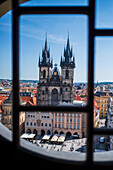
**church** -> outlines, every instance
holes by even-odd
[[[59,63],[61,68],[61,75],[57,67],[57,63],[56,65],[55,63],[53,68],[53,62],[50,55],[50,50],[48,47],[47,40],[47,36],[45,40],[45,45],[43,50],[42,51],[42,57],[39,56],[39,60],[38,64],[39,70],[39,81],[37,89],[37,105],[55,105],[55,106],[63,102],[69,103],[73,103],[74,97],[74,83],[73,85],[74,77],[75,61],[75,57],[73,56],[73,52],[71,46],[70,48],[69,36],[70,35],[68,35],[66,47],[64,49],[63,57],[62,55]]]

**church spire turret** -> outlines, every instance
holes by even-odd
[[[42,51],[42,59],[39,60],[39,65],[42,66],[52,66],[52,63],[50,61],[50,47],[48,50],[47,38],[47,34],[46,32],[45,44],[44,49]]]
[[[61,65],[61,67],[65,65],[66,67],[66,65],[70,65],[71,67],[75,68],[75,59],[73,57],[72,48],[70,48],[69,34],[69,30],[68,32],[68,35],[66,49],[64,46],[64,59],[63,61],[61,56],[60,67]]]

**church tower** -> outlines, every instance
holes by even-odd
[[[64,54],[63,58],[61,55],[61,60],[60,64],[61,68],[62,82],[63,80],[62,84],[63,83],[73,84],[74,74],[75,63],[75,59],[73,55],[72,48],[70,50],[69,34],[68,36],[66,48],[64,48]]]
[[[44,82],[42,83],[47,83],[48,80],[50,80],[52,72],[52,61],[50,61],[50,49],[48,49],[47,44],[47,35],[46,37],[44,50],[43,48],[42,52],[42,56],[41,60],[39,55],[39,64],[38,62],[39,68],[39,82],[41,83]]]
[[[75,57],[73,55],[72,48],[70,48],[69,35],[68,33],[67,44],[65,49],[64,47],[64,51],[63,58],[61,55],[61,59],[60,64],[61,68],[62,84],[63,84],[62,89],[62,100],[66,102],[71,102],[71,104],[74,98],[73,97],[73,89],[74,85],[73,87],[74,75],[75,61]]]
[[[47,35],[46,37],[44,50],[43,48],[42,52],[42,56],[41,59],[39,55],[39,60],[38,64],[39,68],[39,81],[37,89],[37,104],[40,105],[48,105],[48,94],[49,96],[48,86],[50,79],[52,75],[52,66],[53,68],[52,59],[50,62],[50,49],[48,49],[47,44]]]

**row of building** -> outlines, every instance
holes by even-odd
[[[20,134],[23,134],[24,132],[29,133],[36,133],[34,134],[43,136],[45,134],[54,134],[58,133],[59,134],[63,133],[68,136],[73,136],[71,135],[77,134],[80,138],[85,137],[86,137],[87,117],[88,116],[84,113],[75,113],[59,112],[61,113],[55,112],[20,112],[19,118]],[[1,122],[7,127],[11,130],[12,130],[12,114],[13,116],[12,109],[12,95],[10,94],[8,98],[4,100],[4,101],[2,104],[2,117]],[[34,100],[32,100],[28,102],[23,102],[20,95],[20,101],[21,105],[25,105],[27,106],[32,105],[30,106],[36,105],[31,102]],[[79,101],[79,106],[85,104],[83,101]],[[64,103],[60,104],[62,106],[66,105],[65,101]],[[77,100],[76,105],[78,105],[78,101]],[[68,104],[71,106],[72,106],[72,104]]]

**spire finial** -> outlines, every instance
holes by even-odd
[[[69,38],[69,28],[68,30],[68,40]]]
[[[70,49],[69,36],[69,31],[68,29],[68,33],[67,44],[67,49]]]
[[[47,50],[47,31],[46,33],[45,44],[45,50]]]
[[[47,31],[46,33],[46,41],[47,39]]]

